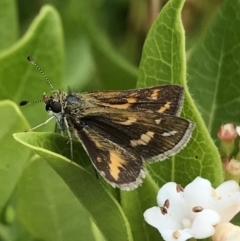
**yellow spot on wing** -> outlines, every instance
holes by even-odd
[[[130,143],[132,147],[135,147],[139,145],[147,145],[154,136],[154,132],[149,131],[147,132],[146,133],[141,135],[140,139],[136,140],[131,140]]]
[[[161,120],[161,117],[160,119],[156,119],[155,122],[156,124],[160,124]]]
[[[126,99],[127,103],[121,104],[117,104],[104,102],[100,102],[99,105],[108,107],[112,108],[123,109],[127,109],[132,105],[130,104],[136,103],[137,99],[132,97],[130,97]]]
[[[110,157],[109,170],[112,177],[116,180],[120,179],[119,178],[120,168],[123,168],[124,163],[125,165],[126,160],[122,159],[123,158],[119,155],[121,154],[114,151],[110,151]]]
[[[168,102],[156,112],[160,113],[164,113],[166,110],[170,109],[171,106],[171,102]]]
[[[136,103],[137,99],[136,101],[136,98],[130,97],[128,98],[127,99],[128,103]]]
[[[113,104],[105,103],[101,103],[100,105],[112,108],[123,109],[128,109],[131,104],[130,103],[120,104]]]
[[[130,143],[132,147],[135,147],[139,145],[147,145],[147,143],[146,143],[140,139],[138,140],[131,140]]]
[[[160,90],[158,89],[154,89],[151,94],[151,96],[150,96],[152,100],[157,100],[158,98],[158,94]]]
[[[137,121],[137,119],[132,117],[128,117],[128,120],[122,122],[114,121],[114,123],[117,123],[123,125],[130,125],[135,122]]]

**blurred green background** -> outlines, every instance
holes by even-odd
[[[64,43],[64,73],[63,88],[75,87],[80,90],[119,89],[130,88],[135,87],[137,70],[140,61],[143,44],[147,33],[151,25],[157,16],[162,7],[166,4],[167,0],[109,0],[55,1],[30,1],[18,0],[16,9],[19,21],[19,27],[16,39],[24,34],[32,21],[39,12],[41,8],[44,4],[50,4],[58,10],[62,22]],[[183,23],[186,33],[186,42],[187,50],[190,50],[205,33],[218,8],[223,1],[218,0],[206,1],[194,1],[188,0],[185,4],[182,14]],[[119,70],[120,76],[116,75],[116,70]],[[38,61],[39,66],[43,64]]]

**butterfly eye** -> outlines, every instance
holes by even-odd
[[[62,106],[60,102],[54,102],[56,101],[50,103],[50,109],[55,113],[60,113],[61,112]]]
[[[47,110],[45,111],[51,111],[55,113],[60,113],[62,108],[62,107],[61,103],[50,100],[46,103],[45,109]]]

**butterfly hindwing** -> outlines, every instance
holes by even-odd
[[[135,152],[131,149],[125,146],[119,145],[115,141],[113,134],[110,139],[103,132],[99,132],[97,127],[93,129],[86,125],[82,130],[76,132],[76,134],[90,158],[94,166],[98,172],[102,175],[104,179],[112,185],[112,186],[122,188],[120,189],[130,190],[137,187],[142,181],[142,179],[145,175],[142,157]]]
[[[147,159],[150,161],[163,160],[177,153],[186,145],[190,138],[194,125],[193,123],[185,119],[179,117],[155,113],[148,113],[146,118],[146,113],[130,112],[115,110],[110,111],[98,113],[94,113],[87,115],[81,119],[87,126],[106,138],[113,141],[118,145],[131,149],[138,153],[143,159]]]

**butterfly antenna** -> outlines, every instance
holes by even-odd
[[[21,101],[20,104],[20,106],[24,106],[25,105],[38,103],[43,102],[43,100],[29,101],[23,100],[25,101]]]
[[[27,56],[27,60],[33,64],[43,76],[49,85],[52,91],[54,90],[53,86],[50,81],[42,70],[36,63],[31,56]],[[37,102],[39,102],[38,100]]]

